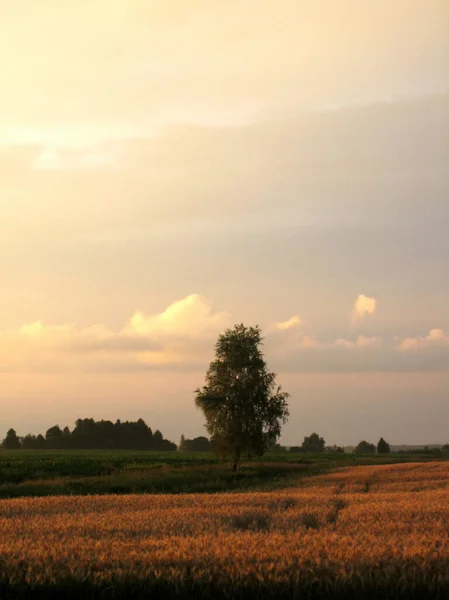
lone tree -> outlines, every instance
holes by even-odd
[[[289,394],[282,391],[275,381],[276,375],[268,370],[260,347],[263,341],[259,326],[249,327],[240,324],[220,335],[215,346],[215,359],[210,365],[206,375],[206,386],[195,391],[197,408],[202,410],[206,419],[206,428],[213,439],[220,439],[233,458],[233,470],[236,471],[242,454],[262,456],[268,447],[280,437],[281,425],[286,422],[289,415],[287,401]]]
[[[377,453],[382,454],[386,454],[391,452],[390,445],[381,437],[377,445]]]
[[[313,433],[309,436],[305,436],[302,444],[302,448],[304,452],[317,453],[323,452],[325,448],[325,440],[316,433]]]
[[[21,447],[21,443],[17,435],[15,430],[11,428],[7,433],[6,436],[3,441],[3,447],[6,449],[20,449]]]

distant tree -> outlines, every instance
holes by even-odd
[[[54,425],[46,431],[45,438],[47,443],[47,447],[53,449],[60,448],[64,447],[63,440],[63,432],[59,426],[60,425]]]
[[[382,454],[386,454],[391,452],[390,445],[381,437],[377,445],[377,453]]]
[[[201,389],[197,389],[195,401],[198,408],[202,410],[206,419],[206,428],[211,436],[220,435],[226,442],[226,446],[233,455],[233,471],[237,468],[243,453],[262,456],[269,445],[277,440],[281,432],[281,424],[286,422],[288,415],[287,399],[289,395],[276,386],[276,375],[269,371],[260,348],[263,341],[259,327],[250,327],[240,324],[220,335],[215,346],[215,359],[210,365],[206,375],[206,385]]]
[[[182,434],[180,440],[178,447],[178,451],[185,451],[185,438],[184,434]]]
[[[68,426],[63,427],[61,442],[61,447],[66,448],[71,448],[73,445],[73,441],[72,439],[71,432]]]
[[[329,453],[344,453],[345,451],[343,447],[335,445],[331,446],[326,446],[324,450]]]
[[[54,425],[46,431],[45,437],[47,440],[51,438],[58,437],[62,437],[63,433],[63,432],[59,426],[60,425]]]
[[[302,446],[290,446],[289,451],[289,452],[294,453],[301,453],[305,452]]]
[[[302,444],[302,448],[305,452],[318,453],[323,452],[325,447],[325,440],[316,433],[312,433],[309,437],[305,436]]]
[[[375,445],[364,440],[360,442],[359,443],[354,450],[354,453],[366,454],[375,453],[376,451],[376,447]]]
[[[164,439],[163,442],[163,446],[162,450],[165,451],[176,451],[177,449],[177,447],[175,443],[167,439]]]
[[[193,439],[185,439],[183,447],[185,451],[190,452],[206,452],[210,451],[210,442],[207,437],[200,436]]]
[[[22,448],[25,449],[37,449],[37,441],[36,436],[31,434],[26,434],[28,435],[25,435],[22,441]]]
[[[6,449],[19,449],[21,448],[21,444],[15,430],[11,428],[12,429],[9,429],[3,441],[3,447]]]
[[[274,443],[267,448],[268,452],[279,453],[284,453],[286,452],[286,448],[280,444],[278,443]]]
[[[94,418],[85,418],[83,419],[77,419],[75,423],[75,427],[71,435],[74,448],[85,449],[90,449],[98,447],[96,444],[96,431]]]
[[[157,450],[161,450],[163,445],[163,437],[162,433],[158,430],[156,430],[153,435],[154,447]]]
[[[42,434],[39,434],[36,438],[36,449],[45,449],[46,445],[46,441]]]

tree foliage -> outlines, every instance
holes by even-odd
[[[275,383],[276,375],[268,370],[260,347],[263,342],[259,326],[250,327],[240,324],[220,335],[215,346],[215,360],[211,362],[207,372],[205,386],[195,391],[196,396],[195,401],[197,406],[205,414],[207,431],[214,437],[218,436],[224,441],[228,451],[232,453],[234,461],[235,470],[243,453],[251,455],[262,456],[269,445],[275,442],[280,435],[282,425],[288,418],[287,394]]]
[[[376,451],[376,447],[375,445],[364,440],[360,442],[359,442],[354,451],[354,453],[368,454],[377,452]]]
[[[21,448],[21,444],[15,430],[11,428],[12,429],[9,429],[4,440],[3,441],[3,447],[6,449],[19,449]]]
[[[192,439],[187,439],[183,436],[181,436],[181,441],[178,450],[185,452],[209,452],[211,449],[211,445],[209,439],[203,436],[196,437]]]
[[[218,434],[213,434],[210,440],[210,448],[213,453],[221,459],[225,459],[230,453],[231,455],[231,450],[227,441],[222,435]]]
[[[27,434],[21,442],[17,436],[15,441],[10,429],[3,443],[5,448],[43,449],[124,449],[147,450],[176,450],[176,445],[163,437],[162,433],[157,430],[153,433],[151,429],[142,418],[135,422],[118,420],[114,423],[108,420],[95,421],[92,417],[76,420],[74,431],[65,426],[62,430],[58,424],[51,427],[46,431],[45,437],[40,434],[38,436]]]
[[[336,445],[332,445],[334,446],[326,446],[324,450],[325,452],[332,453],[337,453],[344,454],[345,452],[344,448],[340,446]]]
[[[313,433],[309,436],[305,436],[302,444],[302,448],[304,452],[318,453],[323,452],[325,447],[325,440],[316,433]]]
[[[381,437],[377,445],[377,453],[381,454],[385,454],[390,453],[391,449],[390,450],[390,445]]]

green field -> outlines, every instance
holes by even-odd
[[[204,493],[258,489],[272,489],[300,483],[304,478],[342,466],[381,464],[435,459],[433,455],[401,454],[380,455],[275,453],[266,455],[262,461],[244,461],[238,473],[232,473],[229,464],[208,453],[193,453],[137,451],[82,450],[24,451],[2,451],[0,453],[0,498],[61,495],[127,494],[132,493]]]

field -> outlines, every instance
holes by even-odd
[[[435,462],[369,466],[349,466],[303,479],[300,486],[266,492],[210,494],[148,495],[21,498],[0,501],[0,598],[91,598],[159,597],[180,598],[333,598],[449,598],[449,462]]]
[[[148,493],[196,493],[283,487],[297,482],[299,478],[328,471],[339,466],[387,463],[403,461],[430,460],[432,455],[378,455],[273,453],[265,456],[263,462],[251,461],[244,462],[238,474],[232,473],[228,465],[210,454],[193,453],[189,454],[174,452],[77,450],[29,451],[0,451],[0,498],[59,495],[74,495]]]

